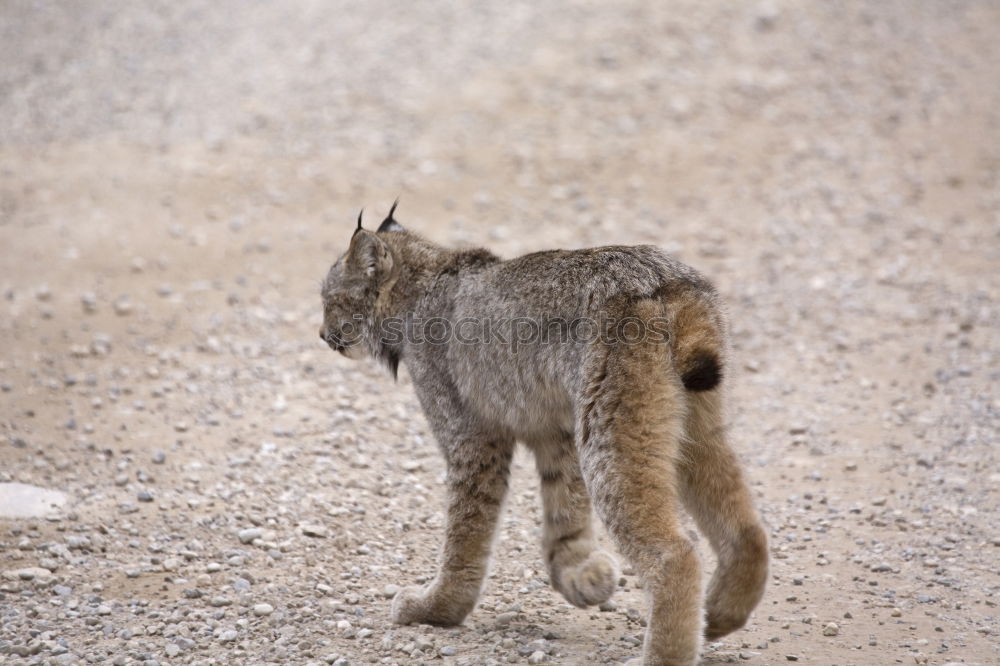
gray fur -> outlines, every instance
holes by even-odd
[[[347,252],[332,266],[323,287],[324,323],[320,335],[336,350],[355,359],[369,354],[395,372],[400,361],[407,366],[424,413],[447,462],[447,526],[439,573],[425,589],[406,588],[393,601],[393,619],[400,623],[457,624],[472,610],[479,594],[517,440],[535,451],[544,505],[543,554],[552,585],[576,606],[605,602],[618,581],[613,558],[595,548],[590,520],[591,501],[623,554],[635,565],[650,592],[651,604],[644,656],[645,664],[691,664],[697,659],[703,631],[713,638],[741,627],[762,595],[767,569],[766,538],[720,424],[720,377],[725,353],[724,322],[714,288],[698,273],[651,246],[540,252],[505,261],[484,250],[450,250],[431,243],[391,220],[382,232],[357,231]],[[386,338],[383,325],[390,321],[425,321],[435,317],[450,321],[539,321],[635,317],[666,322],[668,339],[638,343],[587,340],[461,343],[453,338],[442,344]],[[708,608],[703,610],[698,557],[676,522],[683,501],[720,555],[720,565],[709,591]],[[361,327],[356,338],[345,334],[354,325]]]

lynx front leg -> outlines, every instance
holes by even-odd
[[[448,446],[447,499],[447,520],[445,541],[441,552],[439,570],[434,580],[425,588],[405,588],[395,596],[392,606],[392,620],[400,625],[417,623],[447,626],[460,624],[476,604],[485,575],[495,528],[507,487],[513,441],[474,440]]]
[[[541,482],[541,492],[543,503],[543,554],[552,586],[574,605],[584,607],[606,602],[614,592],[618,576],[614,559],[606,552],[596,549],[591,524],[591,504],[581,475],[578,457],[571,436],[532,445]]]

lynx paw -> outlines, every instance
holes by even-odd
[[[408,587],[400,590],[393,599],[391,610],[391,621],[397,624],[404,625],[416,623],[420,620],[422,602],[422,591],[418,588]]]
[[[710,609],[707,614],[707,619],[705,631],[705,638],[710,641],[715,641],[741,628],[746,624],[749,614],[739,614],[727,613]]]
[[[566,599],[575,606],[584,607],[600,604],[608,600],[616,588],[618,576],[616,563],[610,555],[602,551],[592,551],[585,559],[575,565],[567,567],[559,573],[560,590]]]
[[[399,591],[394,598],[391,609],[391,618],[394,623],[402,625],[417,624],[426,624],[440,626],[454,626],[462,623],[467,613],[466,604],[456,603],[439,603],[431,593],[417,587],[407,587]]]
[[[715,640],[744,627],[763,594],[768,576],[768,547],[766,533],[758,526],[749,526],[743,530],[742,537],[730,551],[739,555],[730,562],[721,564],[712,579],[706,599],[707,616],[706,639]]]

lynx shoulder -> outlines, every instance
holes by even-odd
[[[608,600],[617,585],[616,559],[596,546],[590,518],[594,508],[620,552],[641,575],[651,600],[643,658],[645,664],[695,664],[703,636],[714,639],[742,627],[763,595],[768,565],[767,541],[721,419],[726,356],[726,325],[717,293],[704,277],[653,246],[611,246],[580,250],[553,250],[502,260],[486,250],[448,250],[404,229],[393,217],[394,207],[376,232],[357,227],[348,250],[330,268],[322,289],[324,322],[319,335],[331,348],[350,358],[375,357],[394,373],[404,364],[447,463],[445,537],[436,578],[423,589],[405,588],[392,603],[395,622],[449,625],[461,623],[478,599],[517,441],[534,452],[540,479],[544,515],[542,553],[553,588],[581,608]],[[699,559],[677,519],[687,509],[714,548],[719,562],[706,591],[702,589]]]

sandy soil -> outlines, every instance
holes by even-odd
[[[612,243],[657,243],[714,278],[730,306],[734,338],[731,428],[772,535],[773,571],[767,595],[747,628],[705,649],[705,664],[1000,664],[997,426],[1000,335],[1000,6],[994,2],[506,2],[502,3],[308,2],[5,2],[0,12],[0,479],[65,490],[72,503],[58,519],[0,520],[0,663],[560,663],[617,663],[638,653],[644,600],[631,572],[606,608],[577,611],[548,587],[539,553],[538,497],[531,461],[521,454],[483,602],[460,628],[392,627],[387,618],[394,588],[430,577],[441,536],[442,465],[404,372],[395,385],[379,368],[334,356],[318,341],[319,279],[348,239],[358,207],[368,206],[374,222],[400,194],[399,220],[443,244],[488,246],[501,254]]]

